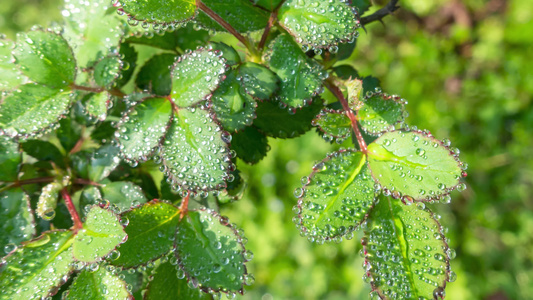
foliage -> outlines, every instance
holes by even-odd
[[[406,125],[405,100],[381,91],[373,77],[360,78],[354,68],[333,66],[353,54],[360,24],[358,12],[369,9],[366,1],[355,2],[356,7],[339,0],[326,2],[300,1],[176,1],[172,10],[165,1],[117,1],[112,7],[100,0],[73,2],[65,1],[64,26],[47,29],[36,28],[17,35],[16,42],[1,39],[2,95],[0,104],[1,168],[6,170],[0,188],[5,229],[0,240],[6,252],[0,267],[0,278],[7,290],[1,297],[21,296],[39,298],[61,294],[68,298],[95,297],[104,299],[176,297],[197,298],[226,295],[230,298],[255,281],[246,266],[253,256],[243,232],[218,212],[220,206],[239,199],[246,184],[237,167],[240,161],[256,165],[270,150],[267,137],[294,138],[316,126],[327,140],[342,143],[350,137],[353,144],[335,151],[317,163],[295,191],[294,221],[302,236],[319,244],[353,238],[356,229],[363,228],[364,276],[371,285],[371,296],[390,299],[416,298],[421,299],[444,298],[446,283],[455,279],[449,263],[453,255],[437,216],[423,203],[449,203],[451,190],[463,190],[466,165],[458,159],[459,151],[450,147],[448,140],[438,141],[429,131]],[[207,41],[221,35],[220,30],[233,34],[223,42]],[[122,274],[123,269],[142,282],[141,286]]]

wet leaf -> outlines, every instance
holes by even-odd
[[[225,59],[228,66],[232,66],[241,63],[241,61],[240,57],[238,53],[233,47],[226,44],[222,42],[215,42],[211,41],[210,43],[209,41],[209,46],[213,51],[218,52]]]
[[[36,30],[25,33],[20,33],[17,37],[17,42],[13,54],[16,59],[16,63],[20,66],[20,70],[34,82],[46,85],[50,87],[64,87],[74,82],[76,75],[76,62],[72,50],[67,42],[62,36],[52,32]]]
[[[356,78],[352,79],[350,78],[343,83],[346,88],[348,96],[347,97],[348,106],[355,111],[359,110],[363,104],[363,81],[359,79]]]
[[[190,211],[180,222],[176,235],[176,248],[175,252],[180,266],[194,287],[198,286],[203,290],[211,289],[215,291],[225,291],[236,292],[241,290],[249,277],[246,270],[245,261],[245,255],[249,258],[240,237],[233,226],[229,224],[227,218],[222,217],[212,210],[202,210],[198,211]]]
[[[280,3],[284,1],[282,0],[250,0],[256,5],[262,7],[268,10],[272,11],[279,6]]]
[[[127,220],[128,224],[125,230],[128,235],[128,240],[123,244],[118,247],[120,255],[117,259],[109,261],[114,265],[120,266],[128,268],[137,266],[141,264],[145,264],[156,259],[169,252],[172,248],[177,225],[179,221],[179,215],[180,211],[172,205],[164,202],[152,201],[140,207],[135,208],[122,214],[122,221]]]
[[[178,0],[169,2],[164,0],[151,0],[147,1],[125,0],[119,0],[120,10],[122,10],[132,17],[133,19],[153,23],[179,23],[187,21],[193,18],[196,13],[196,5],[194,1],[186,0]]]
[[[125,282],[117,276],[105,270],[106,269],[102,267],[93,272],[86,269],[84,270],[77,276],[67,292],[66,299],[81,299],[102,300],[131,299],[131,294],[129,293]]]
[[[153,153],[154,149],[159,145],[167,129],[171,117],[172,111],[171,103],[167,99],[161,98],[152,98],[141,101],[143,102],[131,108],[118,126],[117,132],[115,135],[118,139],[122,156],[127,160],[131,161],[144,160]]]
[[[99,61],[95,66],[94,71],[94,78],[97,85],[103,87],[107,88],[111,88],[116,80],[118,79],[123,64],[118,56],[108,56]]]
[[[73,255],[76,260],[83,262],[92,263],[97,261],[107,255],[117,247],[127,236],[122,225],[121,225],[117,216],[110,211],[97,206],[93,206],[87,215],[82,229],[77,232],[73,244]]]
[[[132,78],[137,66],[137,62],[138,54],[135,48],[129,44],[124,42],[120,44],[119,54],[123,63],[119,77],[116,81],[116,86],[120,88],[124,87],[130,80]]]
[[[55,208],[56,210],[59,194],[59,193],[64,186],[60,183],[56,182],[52,182],[44,186],[39,197],[37,205],[36,214],[40,217],[45,220],[52,220],[55,216]]]
[[[124,212],[132,207],[137,206],[144,203],[148,200],[144,194],[142,189],[137,185],[130,182],[122,181],[114,181],[116,182],[107,183],[101,186],[101,188],[103,195],[103,199],[109,201],[110,204],[116,205],[120,212]]]
[[[238,32],[243,33],[263,29],[266,27],[269,17],[269,13],[255,6],[248,0],[203,0],[202,2],[232,26]],[[224,31],[226,30],[202,11],[201,10],[195,20],[201,25],[209,29],[220,31]]]
[[[120,19],[110,1],[104,0],[90,0],[86,1],[78,0],[72,0],[65,2],[65,6],[62,12],[65,21],[64,32],[65,37],[73,47],[78,66],[81,69],[93,67],[100,60],[112,53],[110,49],[118,47],[125,28],[124,21]]]
[[[384,134],[368,146],[368,155],[369,167],[375,179],[396,198],[403,197],[407,201],[418,201],[436,199],[448,194],[459,185],[462,172],[459,161],[451,154],[449,149],[433,137],[420,132],[393,131]]]
[[[229,134],[222,132],[218,124],[213,121],[213,116],[203,109],[180,109],[178,114],[174,115],[174,120],[165,139],[161,152],[165,173],[170,179],[173,185],[179,186],[182,190],[215,190],[226,186],[225,181],[229,166]]]
[[[178,278],[177,273],[177,266],[172,265],[170,262],[166,262],[159,265],[155,271],[152,281],[148,284],[144,299],[147,300],[176,299],[191,299],[189,300],[211,299],[210,295],[202,292],[197,289],[193,289],[189,287],[185,278]]]
[[[259,129],[263,133],[269,136],[277,138],[293,138],[303,134],[312,128],[312,121],[323,107],[322,101],[318,98],[316,98],[308,106],[291,111],[286,108],[280,107],[279,102],[269,101],[259,102],[256,111],[257,117],[252,124]]]
[[[267,138],[262,134],[254,127],[246,127],[245,129],[237,133],[233,134],[231,148],[233,150],[237,153],[237,157],[250,164],[254,164],[258,162],[265,157],[267,153],[270,148]]]
[[[378,135],[381,133],[388,131],[393,130],[396,124],[403,122],[405,113],[404,103],[396,97],[388,96],[380,93],[376,93],[369,97],[364,97],[363,104],[358,112],[357,117],[362,129],[367,133],[373,135]]]
[[[333,68],[334,71],[337,76],[342,79],[347,80],[351,78],[358,78],[359,76],[358,72],[353,66],[349,65],[338,65]]]
[[[246,62],[240,66],[239,71],[239,77],[242,84],[246,92],[255,98],[262,100],[267,100],[278,90],[279,86],[279,79],[276,74],[271,71],[267,68],[261,65],[251,62]]]
[[[233,70],[226,74],[226,79],[222,82],[217,90],[213,94],[211,99],[215,113],[223,128],[230,132],[235,132],[240,130],[247,126],[251,125],[256,116],[255,111],[257,104],[253,97],[246,93],[244,88],[237,78],[237,71]]]
[[[321,1],[315,0],[308,1],[292,0],[287,0],[281,6],[278,12],[278,19],[281,25],[303,45],[306,45],[312,48],[329,48],[331,52],[337,52],[337,50],[332,51],[332,47],[336,47],[339,42],[353,41],[356,37],[356,31],[359,26],[356,16],[348,4],[340,0]]]
[[[120,161],[119,156],[119,149],[115,146],[106,144],[95,150],[89,160],[88,167],[87,179],[97,182],[109,176],[110,172],[114,170],[118,165]]]
[[[25,82],[26,78],[25,76],[21,74],[14,63],[14,58],[12,55],[12,51],[14,47],[14,43],[11,41],[0,37],[0,92],[5,91],[11,90]]]
[[[163,96],[170,95],[172,83],[170,69],[176,59],[176,55],[172,54],[161,54],[153,57],[148,61],[146,62],[137,75],[136,84],[140,89],[148,91],[156,95]]]
[[[71,249],[72,240],[72,231],[51,231],[45,233],[37,239],[25,243],[4,259],[3,263],[0,267],[0,286],[2,286],[2,292],[0,299],[35,299],[46,298],[54,287],[59,286],[64,283],[65,279],[73,270],[73,259]]]
[[[293,41],[292,37],[286,34],[281,34],[271,43],[271,53],[268,54],[267,59],[271,70],[275,72],[281,80],[278,95],[278,99],[282,102],[292,107],[301,107],[314,96],[318,94],[322,88],[322,81],[326,76],[319,64],[305,55],[300,46]]]
[[[351,122],[350,120],[343,111],[324,109],[317,117],[314,121],[313,121],[315,125],[319,127],[322,132],[327,135],[334,138],[339,138],[343,139],[349,136],[351,132]]]
[[[448,279],[449,259],[446,253],[448,246],[445,241],[441,226],[432,212],[424,208],[423,202],[416,205],[403,205],[400,201],[381,196],[379,202],[370,213],[369,219],[362,242],[364,246],[366,275],[369,279],[373,289],[377,291],[382,298],[393,299],[435,299],[434,292],[444,288]]]
[[[6,137],[0,137],[0,170],[3,170],[0,173],[0,181],[13,181],[17,180],[19,167],[22,161],[22,154],[17,143]]]
[[[34,221],[35,222],[31,209],[28,195],[21,188],[13,188],[0,193],[0,251],[4,252],[1,256],[7,254],[22,242],[30,239],[36,233]]]
[[[186,107],[191,106],[205,99],[217,88],[221,81],[226,68],[225,60],[217,56],[214,51],[204,50],[198,50],[180,57],[172,70],[172,86],[171,97],[178,107]]]
[[[340,151],[332,154],[322,161],[313,166],[313,173],[303,182],[304,186],[295,190],[295,195],[298,199],[298,226],[303,234],[307,235],[310,240],[323,241],[346,236],[351,237],[353,231],[366,219],[368,211],[371,207],[376,196],[373,179],[366,163],[366,156],[360,152],[350,151]]]
[[[174,31],[167,31],[162,34],[149,35],[149,36],[144,35],[140,37],[132,36],[125,40],[129,43],[146,45],[157,48],[175,52],[179,49],[183,51],[188,50],[193,50],[206,44],[209,39],[209,35],[208,31],[198,29],[192,22]]]
[[[368,10],[371,5],[371,4],[370,0],[351,0],[351,5],[357,8],[358,11],[360,15],[361,15]]]
[[[60,116],[66,113],[70,103],[70,96],[69,92],[64,91],[34,84],[28,84],[21,87],[3,99],[3,103],[0,106],[0,129],[3,129],[5,134],[12,137],[21,136],[28,136],[42,131],[51,126],[59,120]]]

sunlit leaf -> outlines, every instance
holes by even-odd
[[[201,299],[211,299],[210,295],[202,292],[197,289],[194,289],[188,286],[187,281],[184,277],[178,279],[177,272],[178,274],[177,267],[169,262],[166,262],[159,265],[155,271],[153,278],[149,283],[144,297],[145,300],[178,299],[200,300]]]
[[[110,100],[108,94],[104,92],[105,93],[100,93],[91,95],[84,104],[85,104],[85,109],[88,115],[97,120],[102,121],[106,119]]]
[[[246,62],[239,67],[239,73],[238,75],[244,88],[246,92],[252,96],[261,100],[267,100],[278,90],[279,86],[279,78],[274,73],[264,66],[251,62]]]
[[[223,128],[231,132],[235,132],[240,130],[247,126],[251,125],[253,121],[256,117],[255,110],[257,106],[256,101],[245,90],[241,83],[237,78],[237,71],[233,70],[226,74],[226,79],[222,82],[217,90],[213,94],[211,99],[215,113]]]
[[[209,39],[209,35],[208,31],[199,29],[191,22],[185,26],[173,31],[166,31],[162,34],[148,35],[144,35],[140,37],[134,36],[129,37],[126,41],[133,44],[141,44],[165,50],[169,50],[175,52],[179,50],[183,51],[195,49],[206,44]]]
[[[115,204],[120,212],[125,211],[129,209],[133,206],[137,206],[144,203],[148,200],[144,194],[142,189],[137,185],[130,182],[122,181],[114,181],[114,182],[103,184],[101,188],[103,196],[103,199],[109,201],[110,204]]]
[[[180,109],[176,115],[163,144],[161,154],[166,175],[170,177],[172,184],[180,187],[184,190],[213,190],[224,187],[229,165],[229,134],[222,132],[218,124],[213,121],[213,116],[203,109]]]
[[[207,98],[219,85],[226,68],[225,60],[216,55],[215,51],[203,50],[198,50],[180,57],[174,66],[172,72],[172,87],[171,96],[174,102],[180,107],[186,107],[191,106]]]
[[[254,164],[258,162],[265,157],[267,153],[270,148],[267,138],[262,134],[254,127],[246,127],[245,129],[237,133],[233,134],[231,146],[231,149],[235,151],[238,157],[244,161],[250,164]]]
[[[83,270],[75,279],[67,292],[66,299],[75,299],[108,300],[127,299],[131,298],[131,294],[129,293],[125,282],[116,275],[109,272],[104,268],[100,268],[94,272],[87,270]]]
[[[94,71],[94,77],[96,84],[102,87],[110,88],[118,78],[123,64],[118,56],[108,56],[99,61],[95,66]]]
[[[0,181],[13,181],[17,180],[17,178],[19,167],[22,161],[22,154],[17,143],[6,137],[0,137],[0,169],[3,172],[0,172]]]
[[[390,96],[379,93],[375,93],[370,97],[365,97],[362,105],[357,115],[358,120],[361,127],[367,134],[378,135],[383,132],[393,130],[396,124],[403,122],[405,111],[404,104],[397,96]]]
[[[141,264],[145,264],[156,259],[169,252],[172,248],[177,225],[180,219],[179,210],[172,205],[164,202],[152,201],[122,214],[121,218],[127,221],[128,225],[125,229],[128,236],[128,240],[117,248],[121,255],[116,259],[111,261],[112,264],[128,268],[137,266]]]
[[[308,106],[302,108],[291,110],[280,107],[279,102],[271,101],[267,101],[259,102],[256,110],[257,118],[254,120],[253,125],[266,135],[278,138],[293,138],[303,134],[312,128],[312,121],[323,107],[322,101],[316,97]]]
[[[320,92],[322,88],[322,80],[325,79],[326,74],[317,62],[307,57],[299,45],[294,42],[291,36],[284,34],[280,34],[271,44],[271,52],[267,57],[270,69],[276,73],[281,80],[278,96],[280,101],[292,107],[301,107],[314,96]]]
[[[362,241],[364,247],[366,276],[373,287],[383,299],[442,299],[438,296],[444,289],[449,276],[449,259],[447,255],[448,246],[443,235],[442,228],[432,212],[425,208],[423,203],[404,205],[400,201],[381,196],[379,202],[371,211]]]
[[[67,42],[62,36],[52,32],[37,30],[24,33],[20,33],[17,37],[16,49],[12,52],[16,59],[16,63],[20,66],[21,71],[32,80],[38,83],[53,87],[64,87],[74,82],[76,75],[76,62],[72,50]]]
[[[0,266],[0,286],[2,286],[2,292],[0,295],[0,299],[37,299],[46,298],[50,293],[53,288],[61,285],[65,282],[66,278],[73,270],[73,260],[71,246],[73,240],[71,231],[52,231],[43,233],[43,235],[36,239],[25,243],[5,258]]]
[[[20,244],[21,242],[29,240],[36,232],[35,228],[34,219],[31,209],[28,195],[24,191],[19,188],[13,188],[0,193],[0,251],[7,252],[13,250],[15,246]]]
[[[156,95],[165,96],[170,95],[172,84],[171,75],[169,67],[173,64],[177,56],[173,54],[161,54],[153,57],[148,61],[144,65],[140,70],[135,81],[138,87],[143,90],[149,91]]]
[[[303,179],[304,186],[295,190],[295,195],[298,199],[298,227],[310,240],[323,241],[345,236],[351,237],[354,230],[366,219],[368,211],[371,207],[376,196],[375,183],[366,164],[366,157],[362,152],[346,151],[340,151],[334,153],[313,167],[313,173],[307,178]]]
[[[346,88],[348,96],[347,97],[348,106],[355,111],[359,110],[363,104],[363,81],[359,79],[355,78],[351,78],[345,81],[344,80],[344,85]]]
[[[0,37],[0,92],[12,90],[14,88],[25,82],[26,78],[25,76],[21,74],[14,63],[14,58],[12,55],[12,51],[14,47],[14,43],[11,41]]]
[[[120,144],[121,153],[125,159],[132,161],[139,160],[146,160],[148,156],[152,154],[154,150],[160,143],[167,129],[171,117],[172,111],[171,103],[166,98],[152,98],[141,101],[141,103],[131,108],[118,126],[116,135]]]
[[[198,286],[205,290],[223,291],[240,292],[250,279],[244,263],[249,259],[249,252],[246,252],[241,240],[234,227],[230,225],[228,219],[219,215],[215,212],[210,210],[201,210],[199,211],[189,211],[179,224],[176,236],[176,254],[179,264],[186,274],[193,286]]]
[[[83,262],[92,263],[102,258],[110,253],[118,245],[124,241],[127,235],[117,216],[110,211],[97,206],[93,206],[86,216],[86,220],[83,224],[83,228],[78,231],[73,242],[73,255],[76,260]]]
[[[324,109],[317,117],[313,122],[323,133],[331,137],[335,138],[339,138],[343,139],[349,136],[351,132],[351,122],[350,120],[343,111],[338,111],[334,110]]]
[[[190,20],[195,16],[196,10],[196,5],[194,1],[186,0],[167,1],[163,0],[135,1],[137,0],[119,0],[118,3],[120,4],[119,9],[122,10],[132,17],[133,19],[153,23],[179,23]]]
[[[448,194],[458,186],[462,173],[458,159],[454,156],[446,146],[431,136],[420,132],[393,131],[384,134],[368,146],[368,155],[369,167],[375,179],[396,198],[403,197],[405,201],[437,199]]]
[[[58,121],[61,115],[65,114],[70,104],[70,95],[68,91],[64,91],[34,84],[28,84],[21,87],[3,99],[3,103],[0,106],[0,129],[4,130],[5,134],[12,137],[19,136],[28,136],[40,132],[49,127]]]
[[[337,0],[322,1],[312,0],[308,1],[294,0],[287,0],[281,6],[278,12],[278,18],[282,26],[295,37],[299,43],[315,48],[330,48],[330,51],[335,52],[338,50],[331,51],[332,47],[336,47],[339,42],[353,41],[356,36],[356,31],[359,25],[355,14],[350,7],[345,1]]]
[[[57,204],[60,190],[63,188],[62,184],[57,182],[53,182],[44,186],[39,197],[37,205],[36,214],[40,217],[46,220],[52,220],[55,216],[55,211]]]
[[[269,13],[259,8],[254,6],[250,0],[203,0],[202,2],[213,11],[220,16],[236,30],[241,33],[263,29],[266,27],[269,17]],[[204,27],[219,31],[224,31],[226,30],[202,11],[201,10],[195,20]]]

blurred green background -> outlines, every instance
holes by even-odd
[[[461,149],[461,158],[469,164],[466,192],[454,194],[450,205],[437,204],[432,207],[440,214],[452,247],[457,250],[457,258],[452,261],[452,268],[458,275],[457,281],[447,285],[447,299],[533,299],[533,129],[533,110],[531,106],[533,91],[533,0],[403,0],[399,11],[384,19],[384,25],[377,22],[368,25],[357,41],[357,48],[349,63],[355,66],[361,75],[372,75],[381,79],[384,92],[400,95],[408,101],[408,123],[430,131],[438,138],[450,138],[453,146]],[[222,212],[246,231],[249,249],[255,253],[250,268],[257,280],[242,299],[366,299],[370,288],[362,279],[362,259],[359,255],[361,234],[340,244],[315,245],[300,237],[292,221],[292,208],[296,200],[292,194],[303,176],[309,173],[314,162],[340,146],[327,144],[314,131],[294,140],[269,140],[272,149],[264,160],[255,166],[239,165],[250,182],[244,199],[224,207]],[[26,30],[35,24],[46,25],[60,17],[61,0],[3,0],[0,6],[0,31],[12,39],[17,31]]]

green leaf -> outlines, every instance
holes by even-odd
[[[17,63],[24,74],[37,83],[43,84],[52,87],[64,87],[74,82],[76,75],[76,62],[72,50],[67,42],[61,35],[51,32],[37,30],[26,33],[19,33],[15,49],[13,53]]]
[[[226,60],[226,65],[231,66],[241,63],[241,59],[238,53],[233,47],[221,42],[215,42],[211,41],[210,43],[209,41],[209,48],[215,52],[219,51],[222,57]]]
[[[110,211],[97,206],[93,206],[86,216],[86,220],[83,225],[83,228],[78,231],[73,242],[73,255],[76,260],[83,262],[92,263],[101,259],[115,249],[117,245],[123,242],[127,236],[117,216]]]
[[[22,154],[17,143],[13,141],[7,137],[0,137],[0,170],[2,170],[0,173],[0,181],[17,181],[19,166],[22,162]]]
[[[28,140],[20,144],[21,148],[29,155],[39,160],[50,161],[54,161],[59,163],[63,160],[63,155],[59,149],[53,144],[49,142],[40,140]]]
[[[148,284],[146,292],[144,296],[144,300],[178,299],[200,300],[202,299],[206,300],[211,299],[210,295],[199,291],[198,289],[193,289],[188,286],[187,281],[183,278],[178,278],[176,267],[169,262],[166,262],[159,265],[155,271],[153,278]]]
[[[73,240],[71,231],[53,231],[45,233],[41,236],[33,241],[27,242],[3,259],[3,263],[0,267],[0,286],[2,286],[2,292],[0,295],[0,299],[4,300],[13,299],[38,299],[45,298],[51,293],[53,288],[59,286],[64,283],[65,279],[73,270],[73,259],[70,246]]]
[[[270,148],[267,138],[262,134],[254,127],[246,127],[245,129],[237,133],[233,134],[232,140],[231,149],[235,151],[238,157],[247,163],[251,164],[255,164],[265,157]]]
[[[115,135],[118,139],[122,156],[127,160],[131,161],[140,160],[147,160],[147,157],[151,155],[156,147],[160,145],[162,139],[167,129],[171,117],[172,109],[171,104],[166,98],[152,98],[141,101],[141,103],[131,108],[118,126],[117,132]]]
[[[86,269],[84,270],[77,276],[67,292],[66,299],[79,299],[102,300],[106,300],[127,299],[131,298],[131,294],[129,293],[125,282],[117,276],[105,270],[105,268],[101,267],[96,271],[92,272]]]
[[[70,95],[68,91],[64,91],[34,84],[28,84],[22,86],[17,90],[3,99],[3,103],[0,106],[0,129],[3,129],[5,134],[12,137],[21,136],[29,136],[42,131],[57,122],[61,116],[66,113],[70,103]]]
[[[173,31],[166,31],[162,34],[148,35],[149,36],[144,35],[140,37],[132,36],[125,40],[129,43],[146,45],[165,50],[169,50],[177,53],[178,51],[193,50],[206,44],[210,37],[208,31],[199,29],[191,22],[185,26]]]
[[[281,2],[283,2],[283,0],[251,0],[255,5],[259,6],[271,11],[275,11],[273,10],[278,7]]]
[[[56,210],[59,194],[59,193],[64,186],[60,183],[56,182],[52,182],[44,186],[39,197],[37,205],[36,214],[40,217],[45,220],[52,220],[55,216],[55,208]]]
[[[211,99],[215,113],[223,128],[228,131],[232,132],[236,132],[251,124],[256,117],[255,111],[257,104],[253,97],[246,93],[240,82],[237,78],[237,71],[232,70],[226,74],[226,79],[222,82],[217,90],[213,94]]]
[[[72,118],[68,117],[60,120],[59,123],[59,127],[56,132],[56,135],[61,145],[66,153],[70,152],[80,139],[81,135],[81,127],[74,123]]]
[[[176,115],[163,144],[161,154],[165,173],[170,179],[173,185],[178,186],[185,190],[216,190],[226,186],[225,182],[229,166],[229,134],[221,131],[219,125],[215,123],[211,114],[204,110],[192,108],[193,109],[180,109]]]
[[[264,29],[268,23],[269,13],[253,5],[250,0],[202,0],[203,4],[220,16],[236,30],[241,33]],[[195,21],[206,28],[219,31],[225,31],[225,29],[201,10],[195,20]]]
[[[176,60],[176,55],[172,54],[161,54],[152,57],[149,61],[146,62],[137,75],[136,84],[140,89],[148,91],[156,95],[165,96],[170,95],[172,84],[170,68]]]
[[[310,1],[288,0],[283,3],[278,12],[278,19],[280,23],[289,33],[295,37],[298,43],[314,48],[330,48],[331,53],[333,49],[340,42],[353,41],[357,36],[358,21],[355,14],[352,10],[345,2],[340,0],[320,1]]]
[[[151,23],[179,23],[187,21],[193,18],[196,13],[196,5],[194,1],[188,0],[176,0],[171,2],[164,0],[136,1],[135,0],[119,0],[118,3],[120,4],[119,9],[125,12],[134,19]]]
[[[363,103],[357,115],[360,126],[367,134],[374,135],[379,135],[384,132],[393,130],[396,124],[403,122],[406,113],[403,102],[396,96],[390,96],[379,93],[375,93],[370,97],[365,96]]]
[[[372,288],[378,292],[382,299],[436,299],[435,294],[444,290],[448,279],[449,261],[447,254],[448,246],[443,235],[442,228],[432,212],[424,208],[423,202],[416,205],[403,205],[400,201],[381,196],[379,202],[370,213],[362,242],[364,246],[366,275],[370,281]]]
[[[129,239],[117,248],[121,256],[110,262],[114,265],[128,268],[137,266],[141,264],[145,264],[158,258],[167,253],[172,249],[176,228],[180,218],[180,211],[172,205],[164,202],[156,201],[152,201],[137,208],[135,208],[122,214],[122,219],[129,221],[126,231]]]
[[[115,146],[107,144],[102,146],[94,152],[90,158],[88,166],[88,174],[87,179],[97,182],[109,176],[109,175],[118,165],[120,161],[119,156],[119,149]]]
[[[18,245],[22,242],[28,240],[36,233],[34,221],[35,222],[31,209],[28,195],[21,188],[13,188],[0,193],[0,250],[6,252],[5,254],[14,249],[14,245]]]
[[[104,203],[103,199],[102,194],[99,188],[95,186],[86,186],[81,190],[76,193],[80,193],[79,200],[79,205],[78,210],[81,211],[84,216],[90,211],[91,207],[95,205],[99,205]],[[74,200],[74,195],[73,198]]]
[[[333,68],[333,70],[338,77],[342,79],[347,80],[351,78],[359,78],[359,74],[357,70],[352,66],[350,65],[338,65]]]
[[[191,106],[207,98],[219,85],[226,70],[225,60],[221,58],[213,51],[201,49],[180,57],[174,66],[172,73],[172,87],[171,96],[173,101],[180,107],[184,107]]]
[[[375,183],[366,164],[366,156],[362,153],[349,150],[336,152],[330,155],[313,167],[313,173],[303,182],[304,186],[295,190],[295,195],[298,199],[298,221],[297,225],[303,234],[308,236],[311,241],[323,242],[331,239],[340,240],[345,236],[349,238],[353,237],[352,232],[367,218],[367,213],[372,206],[374,200],[377,195],[374,187]]]
[[[23,83],[26,79],[17,69],[14,63],[14,58],[12,54],[12,51],[14,47],[14,43],[11,41],[0,37],[0,92],[4,91],[8,91],[13,89]]]
[[[371,5],[370,0],[351,0],[351,5],[357,8],[358,11],[360,15],[361,15],[368,10]]]
[[[431,136],[421,132],[392,131],[384,134],[368,146],[368,157],[369,167],[376,181],[396,198],[405,197],[401,199],[409,202],[436,199],[448,194],[459,185],[462,172],[458,159],[451,153],[449,148]]]
[[[100,186],[103,194],[103,198],[108,201],[112,204],[116,205],[119,211],[122,212],[146,202],[148,200],[143,193],[143,190],[138,186],[130,182],[122,181],[117,181],[109,183]]]
[[[243,287],[252,277],[247,274],[245,262],[250,259],[250,253],[246,252],[240,236],[238,235],[235,227],[231,225],[226,217],[222,217],[212,210],[200,210],[198,211],[191,211],[181,220],[176,233],[176,248],[175,252],[181,267],[194,287],[198,286],[203,290],[242,292]]]
[[[125,28],[125,22],[119,18],[114,7],[106,0],[90,0],[86,1],[67,1],[62,12],[65,22],[64,35],[72,46],[80,70],[92,67],[99,61],[113,52],[111,49],[115,49],[118,47]]]
[[[312,128],[312,121],[323,107],[322,101],[318,98],[315,98],[309,105],[299,109],[290,110],[280,107],[279,102],[269,101],[259,102],[256,111],[257,117],[254,121],[254,126],[258,128],[261,132],[269,136],[277,138],[293,138],[302,135]]]
[[[267,68],[261,65],[251,62],[246,62],[239,67],[239,77],[241,82],[244,87],[245,91],[252,96],[261,100],[268,100],[279,88],[279,79],[276,74],[271,71]]]
[[[133,76],[135,70],[136,70],[138,54],[134,47],[127,43],[123,42],[120,46],[119,54],[122,59],[122,64],[121,73],[119,77],[116,81],[116,85],[121,88],[125,86],[130,80]]]
[[[122,67],[122,62],[118,56],[108,56],[99,61],[95,66],[94,71],[94,77],[96,84],[102,87],[108,88],[108,89],[112,87],[114,83],[118,78],[120,74],[120,71]]]
[[[322,111],[313,122],[323,133],[331,137],[343,139],[349,136],[351,132],[351,122],[350,120],[343,111],[340,111],[328,109],[323,109]]]
[[[110,100],[109,97],[110,97],[108,93],[101,93],[89,95],[84,103],[85,110],[91,119],[96,119],[99,121],[104,121],[107,117],[107,113]]]
[[[321,92],[322,86],[322,80],[325,79],[326,74],[317,62],[307,57],[300,47],[293,41],[292,37],[286,34],[281,34],[271,43],[271,53],[268,54],[267,59],[271,70],[275,72],[281,80],[280,89],[278,93],[278,99],[282,102],[292,107],[301,107],[314,96]]]

